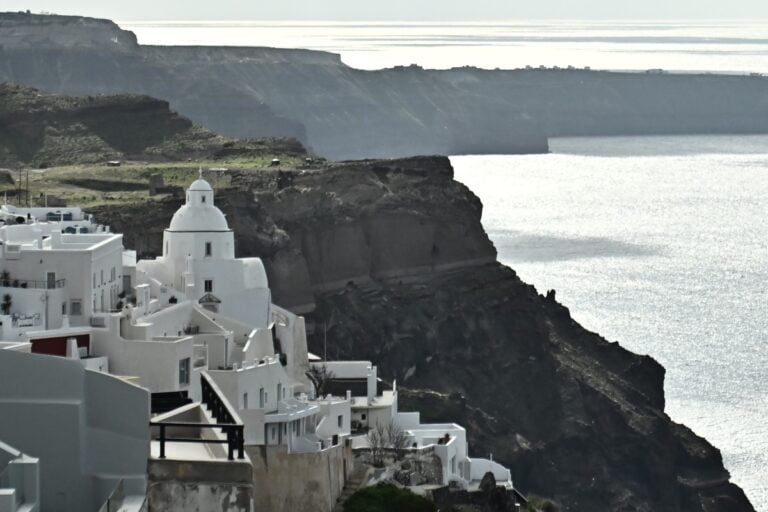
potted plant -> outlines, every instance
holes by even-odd
[[[6,294],[3,296],[3,300],[1,304],[0,302],[0,311],[1,309],[4,315],[9,315],[10,313],[11,308],[12,304],[12,298],[10,294]]]

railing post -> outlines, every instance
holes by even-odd
[[[165,425],[160,424],[160,458],[163,459],[165,458]]]
[[[240,424],[237,428],[238,438],[238,459],[244,459],[244,426]]]
[[[233,427],[226,428],[228,451],[228,460],[234,460],[234,454],[236,434]]]

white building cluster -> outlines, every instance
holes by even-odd
[[[346,447],[353,451],[370,449],[367,432],[379,425],[393,425],[407,436],[406,449],[415,453],[428,450],[440,460],[442,485],[453,481],[469,487],[490,470],[500,483],[511,486],[510,471],[490,460],[469,458],[465,429],[455,424],[421,424],[419,414],[398,411],[396,383],[388,390],[378,378],[376,367],[366,361],[322,361],[308,353],[304,319],[272,303],[265,267],[259,258],[236,258],[234,236],[223,213],[215,206],[213,188],[201,178],[193,182],[164,234],[162,257],[137,261],[135,252],[124,249],[122,235],[112,233],[77,208],[1,208],[0,239],[0,512],[23,510],[99,510],[107,501],[119,499],[125,511],[146,508],[147,459],[224,460],[234,452],[234,461],[253,459],[253,448],[278,450],[288,458]],[[236,426],[195,431],[194,440],[178,434],[192,423]],[[321,386],[316,376],[325,375],[328,386]],[[344,461],[344,479],[351,470]]]

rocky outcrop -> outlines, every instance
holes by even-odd
[[[232,187],[216,196],[236,231],[239,254],[261,256],[266,260],[275,301],[307,310],[313,303],[317,306],[308,315],[309,325],[326,324],[328,357],[373,359],[382,375],[399,383],[401,408],[421,411],[426,421],[457,421],[468,428],[471,454],[492,457],[510,466],[516,486],[526,492],[553,497],[568,511],[753,511],[743,491],[730,482],[719,451],[687,428],[674,422],[664,413],[664,369],[651,357],[635,355],[578,325],[563,306],[521,281],[513,270],[495,262],[495,251],[480,225],[482,204],[467,188],[453,180],[449,161],[441,156],[395,161],[345,162],[305,171],[242,171],[232,174]],[[137,246],[146,254],[159,251],[160,234],[178,203],[167,199],[151,209],[102,207],[96,212],[99,219],[126,233],[126,246]],[[322,336],[312,336],[309,349],[322,352]],[[143,209],[144,221],[139,225],[134,221]]]
[[[49,94],[27,87],[0,83],[0,165],[10,166],[21,165],[48,166],[98,162],[122,158],[162,161],[196,158],[253,157],[257,155],[288,154],[303,155],[306,151],[297,140],[235,140],[220,136],[194,124],[188,119],[170,110],[168,102],[145,96],[126,95],[89,97],[81,98]]]

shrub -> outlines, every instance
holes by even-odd
[[[344,512],[437,512],[437,507],[433,502],[406,489],[402,489],[390,484],[380,484],[357,491],[345,502],[343,508]]]
[[[5,294],[3,297],[3,301],[0,305],[0,309],[1,309],[3,314],[6,315],[10,314],[10,312],[12,305],[12,298],[10,294]]]
[[[529,496],[528,500],[527,511],[530,512],[560,512],[560,505],[555,501],[550,499],[537,496]]]

